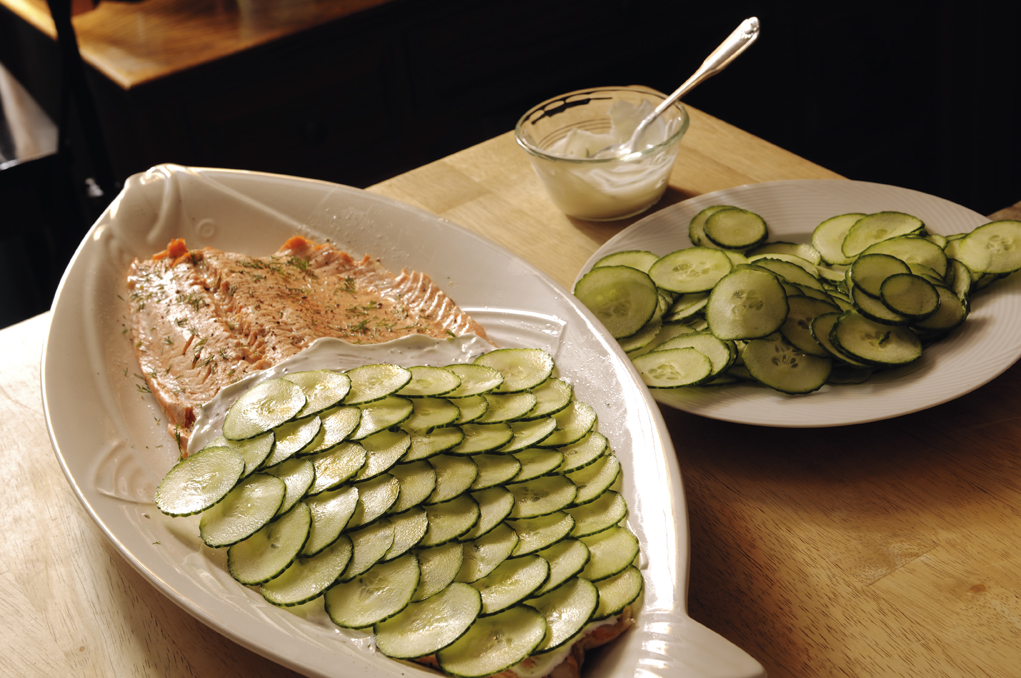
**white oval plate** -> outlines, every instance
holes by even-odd
[[[741,678],[764,675],[760,666],[746,654],[687,616],[688,538],[684,497],[675,455],[658,410],[620,350],[572,295],[526,262],[467,230],[396,201],[335,184],[254,173],[160,166],[132,179],[82,242],[58,289],[42,362],[43,398],[51,439],[66,476],[88,512],[128,561],[162,592],[207,625],[248,648],[307,676],[336,676],[339,665],[347,677],[430,676],[432,671],[388,659],[375,651],[368,634],[340,630],[326,619],[321,604],[290,611],[271,606],[256,592],[234,582],[224,567],[225,554],[202,546],[194,520],[165,518],[151,503],[155,486],[177,458],[176,447],[159,419],[163,416],[152,397],[139,390],[138,366],[124,328],[128,301],[124,279],[130,260],[162,250],[171,238],[184,237],[191,247],[209,246],[261,256],[272,253],[295,232],[320,241],[327,238],[356,256],[371,252],[393,271],[406,267],[429,273],[444,290],[485,325],[498,344],[541,345],[554,353],[560,372],[575,385],[577,395],[598,410],[600,428],[612,442],[625,470],[624,493],[632,510],[628,521],[643,545],[644,599],[636,627],[586,665],[587,676],[708,676]]]
[[[1021,276],[1010,276],[976,295],[968,321],[947,338],[924,350],[922,358],[911,365],[879,374],[861,385],[825,386],[820,391],[802,396],[788,396],[760,386],[743,384],[706,388],[653,390],[653,398],[666,405],[713,419],[774,427],[824,427],[854,424],[892,418],[938,405],[963,395],[989,382],[1010,367],[1021,355]],[[771,241],[810,242],[813,229],[825,219],[843,213],[891,210],[909,213],[922,219],[930,231],[945,235],[970,231],[990,219],[959,205],[918,191],[880,184],[841,180],[796,180],[747,185],[703,195],[666,208],[631,225],[604,244],[583,267],[579,277],[604,255],[624,250],[643,249],[662,255],[692,245],[688,237],[689,220],[705,207],[718,204],[735,205],[760,214],[768,224]]]

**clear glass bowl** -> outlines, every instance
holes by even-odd
[[[596,158],[584,156],[609,143],[626,140],[639,119],[665,99],[665,94],[643,87],[600,87],[572,92],[549,99],[530,109],[517,123],[515,131],[517,143],[529,153],[532,166],[553,202],[568,216],[595,221],[607,221],[625,218],[641,213],[659,201],[666,189],[670,173],[678,154],[679,144],[689,125],[689,117],[685,108],[679,103],[668,108],[647,131],[642,139],[644,147],[624,157]]]

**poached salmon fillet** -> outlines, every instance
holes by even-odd
[[[197,408],[214,397],[221,389],[254,371],[269,368],[323,337],[339,338],[352,343],[380,343],[416,333],[439,338],[473,333],[485,339],[485,330],[464,312],[425,274],[403,270],[396,276],[369,255],[358,261],[329,244],[316,244],[298,235],[289,239],[277,253],[264,258],[206,248],[190,251],[183,240],[175,240],[163,251],[146,260],[134,260],[128,276],[131,312],[130,329],[142,373],[149,388],[168,416],[168,427],[185,455]]]

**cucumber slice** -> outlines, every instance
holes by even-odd
[[[510,609],[492,618],[479,619],[458,641],[437,653],[437,660],[442,670],[448,674],[465,678],[479,678],[499,673],[528,657],[542,640],[546,631],[546,622],[540,613],[530,607],[522,605]]]
[[[443,398],[427,397],[417,397],[412,400],[413,410],[412,415],[401,424],[406,430],[426,433],[434,429],[449,426],[460,418],[460,408],[451,401]]]
[[[818,277],[818,269],[808,262],[797,257],[789,257],[777,254],[774,254],[750,260],[754,266],[774,273],[783,281],[821,291],[824,287]]]
[[[555,473],[562,467],[564,460],[564,454],[557,449],[529,448],[512,454],[520,463],[520,469],[517,475],[512,478],[516,482],[522,482]]]
[[[220,501],[203,513],[199,525],[201,537],[206,545],[215,548],[230,546],[248,538],[274,518],[283,502],[287,487],[280,478],[264,473],[256,473],[243,479]]]
[[[1021,269],[1021,221],[1011,220],[1001,220],[988,223],[977,228],[962,239],[957,245],[957,258],[974,271],[983,273],[1006,274]]]
[[[166,475],[156,489],[155,502],[160,511],[171,516],[186,516],[202,512],[224,499],[242,477],[246,467],[245,459],[226,446],[220,447],[207,447],[177,463]]]
[[[220,435],[206,447],[224,446],[228,447],[244,459],[245,465],[243,476],[248,476],[264,465],[273,450],[275,439],[274,432],[270,431],[255,437],[239,441],[230,440]]]
[[[361,416],[358,427],[349,437],[353,440],[360,440],[385,429],[395,427],[411,417],[414,411],[412,400],[394,396],[386,396],[358,406],[361,410]]]
[[[305,458],[311,462],[315,470],[315,479],[308,491],[308,495],[316,495],[336,487],[352,478],[365,464],[367,457],[367,452],[361,444],[353,442],[344,442],[326,451]]]
[[[501,524],[510,514],[514,506],[514,496],[507,490],[501,487],[494,487],[475,492],[471,495],[479,506],[480,514],[479,520],[473,528],[458,539],[463,542],[481,538]]]
[[[778,241],[761,245],[746,253],[748,258],[769,255],[773,255],[778,254],[788,256],[793,256],[806,261],[816,266],[822,262],[822,257],[818,250],[812,245],[782,241]]]
[[[387,656],[397,659],[413,659],[433,654],[450,645],[463,635],[475,622],[481,609],[481,597],[478,591],[468,584],[455,582],[438,594],[418,603],[411,603],[403,610],[389,619],[376,624],[373,628],[377,647]]]
[[[649,268],[659,259],[659,255],[647,250],[627,250],[606,255],[593,264],[593,268],[597,267],[612,266],[626,266],[640,270],[644,272],[648,272]]]
[[[574,290],[575,295],[597,318],[614,338],[628,337],[639,331],[653,316],[659,304],[657,286],[647,273],[625,266],[609,266],[592,269],[579,280]]]
[[[505,378],[496,391],[500,393],[517,393],[537,387],[549,378],[554,368],[553,357],[541,349],[525,348],[499,349],[485,353],[474,360],[474,364],[497,369]]]
[[[571,533],[572,537],[583,537],[593,535],[611,528],[619,523],[627,516],[628,510],[625,499],[617,492],[608,489],[592,502],[566,510],[576,521]]]
[[[569,539],[565,538],[549,547],[539,551],[538,554],[550,563],[550,575],[545,584],[535,592],[536,596],[547,594],[570,580],[584,569],[591,557],[587,546],[577,539]]]
[[[630,337],[619,339],[618,342],[622,349],[630,355],[642,352],[648,345],[652,343],[662,327],[662,321],[658,318],[652,320],[648,323],[638,332]]]
[[[384,473],[371,479],[353,485],[358,491],[358,501],[355,511],[348,524],[348,529],[369,525],[384,516],[395,504],[401,490],[400,483],[396,477],[388,473]]]
[[[586,504],[595,500],[613,485],[621,473],[620,461],[612,454],[605,454],[595,462],[578,470],[565,474],[578,488],[578,493],[575,500],[574,505],[579,506]]]
[[[306,504],[298,504],[290,511],[278,519],[266,525],[250,537],[228,548],[228,569],[235,580],[246,585],[258,585],[278,576],[297,558],[309,535],[311,524],[311,512]]]
[[[441,453],[449,451],[461,444],[464,440],[465,436],[463,428],[455,427],[445,427],[425,433],[410,431],[411,437],[411,447],[404,457],[403,461],[413,461],[424,460]]]
[[[831,339],[836,346],[853,357],[868,364],[897,365],[909,363],[920,357],[922,349],[921,343],[916,335],[906,328],[881,324],[868,319],[854,311],[848,311],[841,315],[831,331]]]
[[[544,476],[534,480],[511,484],[506,487],[513,497],[514,503],[513,508],[510,513],[510,518],[532,518],[559,511],[571,505],[577,496],[579,488],[564,475]]]
[[[801,295],[788,295],[789,312],[786,320],[780,331],[781,335],[795,348],[806,354],[821,357],[830,357],[829,351],[816,340],[811,330],[811,325],[815,318],[822,314],[840,312],[840,308],[831,302]]]
[[[598,607],[599,595],[596,586],[588,580],[573,577],[569,582],[552,592],[525,602],[525,604],[535,608],[546,619],[547,629],[542,641],[535,649],[535,653],[539,654],[558,649],[579,635],[590,620]]]
[[[517,476],[521,468],[521,463],[515,456],[507,454],[478,454],[470,456],[478,468],[478,475],[475,481],[469,489],[473,491],[481,490],[505,484]]]
[[[789,308],[785,291],[774,273],[752,269],[742,269],[729,274],[716,285],[711,294],[706,309],[706,317],[711,333],[723,340],[746,340],[764,337],[778,331],[785,321]]]
[[[811,330],[813,336],[829,353],[832,357],[838,359],[841,363],[858,368],[866,368],[868,365],[852,357],[833,344],[831,337],[832,328],[841,314],[840,312],[832,312],[819,315],[812,321]],[[833,365],[835,369],[839,365]]]
[[[538,399],[533,393],[526,391],[518,393],[502,394],[488,394],[484,396],[488,403],[487,411],[484,415],[475,420],[476,423],[483,424],[508,422],[519,419],[531,411],[536,406]]]
[[[923,331],[948,332],[962,324],[968,316],[968,305],[962,298],[948,287],[937,286],[937,291],[940,296],[940,305],[936,313],[921,321],[915,323],[912,327]]]
[[[530,519],[510,520],[505,522],[519,535],[519,541],[511,556],[520,556],[535,553],[544,549],[565,538],[573,528],[574,519],[564,511]]]
[[[272,467],[287,460],[311,446],[319,433],[322,425],[319,415],[312,414],[311,416],[288,421],[273,429],[275,444],[272,452],[264,463],[268,467]]]
[[[492,392],[503,383],[503,375],[497,370],[476,364],[452,364],[445,368],[456,374],[461,381],[461,385],[454,390],[445,394],[446,398],[463,398]]]
[[[306,496],[315,479],[315,469],[311,461],[303,458],[289,460],[265,471],[270,474],[278,477],[285,482],[285,496],[281,506],[276,516],[280,516],[290,511],[300,500]]]
[[[353,551],[351,541],[345,536],[341,536],[331,545],[310,558],[299,557],[279,576],[263,584],[261,588],[262,596],[273,605],[288,607],[299,605],[317,598],[336,581],[351,559]]]
[[[453,454],[472,455],[491,451],[504,446],[513,438],[513,431],[508,424],[498,423],[496,424],[467,424],[459,427],[463,434],[463,440],[449,451]]]
[[[824,386],[832,368],[831,358],[807,355],[795,348],[782,335],[778,334],[771,338],[753,340],[748,342],[742,354],[744,365],[755,379],[761,383],[783,393],[792,394],[801,394],[813,392]]]
[[[908,214],[892,211],[886,211],[869,214],[857,221],[849,230],[841,247],[842,253],[848,257],[854,257],[860,254],[872,244],[895,237],[912,233],[921,232],[924,228],[924,223],[918,218]]]
[[[940,305],[940,296],[935,286],[925,278],[911,274],[896,274],[886,279],[880,288],[882,303],[895,313],[912,321],[923,320],[936,312]]]
[[[485,399],[485,394],[457,398],[455,403],[459,410],[459,418],[452,423],[458,425],[474,422],[485,414],[489,406],[489,402]]]
[[[566,409],[553,416],[529,421],[516,421],[509,424],[512,435],[511,440],[496,451],[501,453],[511,454],[528,448],[532,446],[545,445],[547,441],[557,430],[558,422],[555,416],[560,416],[565,413]]]
[[[750,211],[735,207],[729,207],[714,212],[706,219],[703,229],[706,237],[714,244],[723,249],[743,251],[756,247],[765,241],[768,236],[768,232],[766,224],[762,217]]]
[[[709,291],[725,276],[731,272],[733,264],[726,254],[719,250],[702,247],[690,247],[665,255],[649,270],[649,276],[657,287],[674,293],[695,293]]]
[[[401,489],[397,500],[390,510],[395,513],[402,513],[413,507],[419,506],[432,494],[436,486],[437,476],[435,468],[425,460],[396,464],[388,472],[399,480]]]
[[[663,320],[664,326],[661,331],[673,324],[673,331],[683,330],[683,326],[676,325],[703,310],[708,300],[709,292],[699,292],[695,293],[678,295],[664,315]]]
[[[351,387],[343,402],[349,405],[359,405],[382,399],[398,391],[410,382],[412,375],[410,371],[400,366],[392,364],[372,364],[354,368],[344,373],[351,379]]]
[[[501,524],[485,535],[472,541],[463,544],[463,559],[461,568],[456,578],[457,581],[468,583],[475,582],[489,574],[510,557],[519,540],[517,533],[506,524]]]
[[[848,270],[849,278],[854,287],[874,298],[879,298],[882,284],[890,275],[910,273],[910,268],[905,262],[889,254],[871,253],[858,256]]]
[[[731,342],[725,342],[709,332],[690,332],[678,336],[658,346],[655,350],[662,351],[679,348],[693,348],[709,358],[712,367],[711,376],[715,376],[727,369],[736,357],[736,350]]]
[[[305,406],[296,414],[300,418],[317,414],[340,403],[349,392],[351,383],[350,378],[345,374],[329,370],[313,370],[287,374],[281,378],[300,386],[306,398]]]
[[[708,241],[705,235],[704,227],[706,222],[711,215],[718,211],[729,208],[725,205],[716,205],[705,208],[695,215],[689,223],[688,229],[689,239],[694,246],[702,246],[706,245]]]
[[[541,557],[533,554],[520,557],[513,557],[506,560],[488,575],[470,584],[480,592],[482,601],[480,616],[495,614],[515,605],[529,597],[545,583],[549,576],[549,563]]]
[[[908,318],[900,315],[891,310],[881,299],[874,298],[866,294],[856,286],[852,291],[853,308],[866,318],[885,325],[904,325],[909,322]]]
[[[825,262],[832,265],[846,265],[852,262],[853,258],[844,254],[842,249],[843,243],[849,231],[854,224],[866,215],[862,213],[848,213],[829,218],[821,223],[814,229],[812,237],[812,246],[818,251]]]
[[[466,492],[474,482],[478,475],[478,468],[473,460],[469,457],[453,455],[438,455],[430,458],[428,462],[436,470],[436,488],[426,500],[425,504],[436,504],[448,501]]]
[[[590,536],[579,538],[589,548],[590,558],[581,576],[590,581],[597,581],[608,578],[621,572],[632,563],[637,556],[639,551],[638,539],[627,529],[622,527],[614,527]]]
[[[453,371],[441,367],[429,366],[415,366],[408,368],[412,375],[411,380],[403,387],[396,392],[397,395],[405,397],[431,397],[440,396],[452,392],[461,385],[461,379]]]
[[[383,561],[389,561],[402,556],[417,545],[425,534],[428,527],[428,519],[425,511],[418,507],[414,507],[404,512],[388,517],[394,529],[394,535],[393,542],[389,550],[383,556]]]
[[[313,443],[299,453],[302,454],[315,454],[329,450],[347,439],[358,427],[362,414],[358,407],[344,406],[337,406],[320,414],[321,426],[319,433]]]
[[[377,563],[381,561],[392,546],[394,541],[394,527],[388,520],[381,520],[364,527],[349,532],[345,535],[352,541],[352,555],[346,567],[337,579],[342,582],[347,582],[366,572]]]
[[[306,401],[305,395],[299,386],[286,380],[277,378],[264,381],[242,394],[231,406],[225,418],[222,433],[229,440],[242,440],[254,437],[272,429],[295,417],[304,406]]]
[[[434,546],[455,540],[465,534],[476,525],[480,517],[480,509],[475,500],[468,494],[463,494],[445,503],[424,506],[429,522],[429,527],[419,546],[423,547]]]
[[[349,582],[336,585],[326,592],[324,600],[326,612],[334,623],[343,628],[366,628],[379,623],[400,612],[411,602],[411,598],[419,583],[420,573],[418,560],[414,554],[407,554],[391,562],[379,563],[363,574]]]
[[[595,410],[584,401],[574,400],[569,406],[552,417],[556,424],[556,428],[549,436],[530,444],[541,447],[557,447],[570,445],[580,440],[591,431],[596,424],[597,418]]]
[[[329,491],[305,501],[311,512],[312,521],[309,536],[300,555],[307,557],[312,556],[328,547],[338,539],[346,528],[357,507],[358,489],[352,486],[345,486],[334,490]]]
[[[636,600],[642,592],[644,582],[641,574],[634,566],[630,566],[621,573],[594,583],[599,593],[599,604],[593,617],[593,621],[598,621],[610,618],[620,614],[625,608]]]
[[[567,473],[578,470],[595,462],[609,451],[609,443],[607,438],[600,432],[593,430],[586,437],[571,445],[560,448],[564,456],[564,462],[558,472]]]
[[[362,440],[361,444],[366,451],[367,455],[366,461],[353,478],[353,482],[359,482],[370,479],[388,471],[406,454],[411,444],[411,438],[409,434],[403,431],[384,430]]]
[[[927,238],[911,235],[892,238],[872,245],[862,252],[861,256],[873,254],[886,254],[901,260],[909,265],[923,265],[935,271],[937,275],[944,276],[948,263],[948,259],[944,250]]]
[[[413,603],[424,600],[443,591],[454,580],[461,568],[463,560],[463,548],[458,542],[449,542],[448,543],[430,548],[420,549],[417,554],[421,570],[421,578],[412,598]]]

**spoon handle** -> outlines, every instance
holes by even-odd
[[[743,21],[705,60],[696,72],[691,75],[684,83],[655,108],[656,109],[639,124],[631,138],[632,149],[650,123],[692,89],[703,81],[723,70],[758,38],[760,31],[760,22],[755,16]]]

